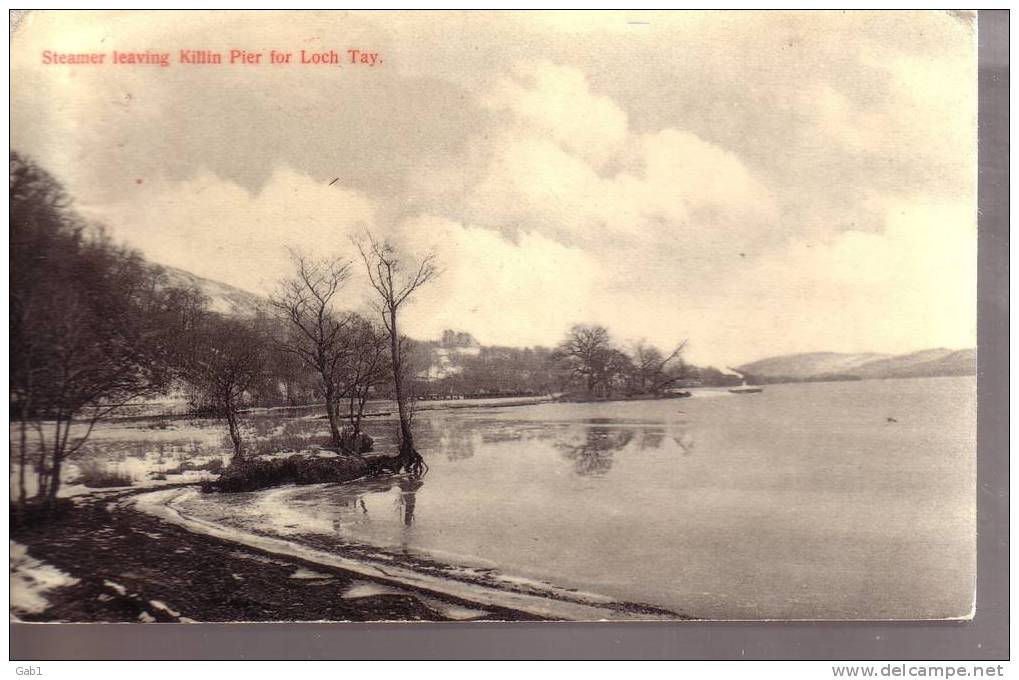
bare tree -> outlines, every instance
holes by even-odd
[[[384,332],[369,320],[353,314],[350,319],[349,331],[346,335],[349,350],[347,359],[342,365],[337,381],[340,392],[346,398],[348,405],[348,426],[344,432],[344,440],[348,442],[347,449],[360,453],[364,451],[369,441],[362,437],[361,424],[368,399],[375,387],[383,382],[388,369],[387,353],[388,337]]]
[[[390,243],[378,241],[370,232],[366,232],[364,238],[354,240],[364,262],[372,286],[378,295],[376,307],[380,314],[389,340],[394,392],[398,408],[400,432],[398,468],[418,477],[427,471],[427,466],[414,445],[411,427],[411,415],[405,386],[406,374],[405,357],[403,349],[404,339],[400,335],[398,325],[398,311],[412,293],[439,274],[433,253],[423,257],[419,263],[408,267]]]
[[[568,364],[571,372],[575,375],[584,379],[588,396],[592,395],[597,387],[607,381],[614,356],[610,337],[607,329],[601,326],[577,324],[570,329],[565,340],[558,346],[553,355],[554,359]]]
[[[683,339],[668,355],[664,355],[658,348],[651,345],[644,340],[640,340],[634,346],[631,355],[634,368],[636,382],[641,393],[651,393],[658,392],[677,380],[678,376],[670,373],[670,364],[682,362],[681,356],[687,345],[687,341]]]
[[[334,298],[350,277],[350,263],[337,259],[315,259],[293,251],[291,255],[296,269],[295,275],[282,281],[270,302],[290,324],[290,332],[280,344],[280,349],[296,356],[307,366],[316,372],[321,381],[332,443],[338,450],[343,446],[339,412],[339,404],[342,394],[336,381],[342,365],[351,355],[351,349],[346,337],[350,323],[350,315],[340,316],[333,308]]]
[[[243,446],[238,419],[238,412],[246,393],[265,379],[267,342],[249,321],[208,314],[191,335],[191,350],[182,367],[182,377],[192,386],[203,405],[213,413],[226,419],[236,461],[243,460]]]

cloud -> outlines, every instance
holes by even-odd
[[[506,232],[518,229],[537,231],[570,243],[596,248],[607,240],[617,247],[619,241],[659,248],[677,238],[687,247],[730,241],[747,242],[769,237],[778,214],[776,204],[768,189],[735,153],[702,139],[689,131],[671,128],[641,134],[628,129],[621,107],[606,97],[592,92],[581,72],[539,62],[528,67],[517,65],[518,71],[541,74],[530,83],[496,84],[487,101],[505,102],[511,116],[474,135],[475,160],[468,175],[462,172],[457,187],[466,220]],[[446,187],[452,172],[436,176]]]
[[[381,238],[391,238],[410,259],[434,252],[443,274],[416,294],[406,309],[407,331],[419,337],[437,337],[444,328],[467,328],[489,343],[516,345],[549,343],[564,319],[588,319],[598,301],[593,292],[598,276],[598,263],[582,250],[571,248],[536,233],[522,233],[514,242],[491,230],[464,225],[441,216],[423,215],[391,223],[380,222],[380,208],[364,194],[336,184],[330,186],[289,168],[279,168],[259,192],[253,192],[206,171],[184,182],[167,181],[136,187],[136,193],[115,204],[103,206],[81,206],[86,214],[111,226],[114,236],[140,246],[151,260],[267,295],[281,278],[292,274],[285,248],[292,247],[314,256],[340,256],[353,261],[353,275],[342,296],[341,307],[365,311],[372,295],[350,239],[370,229]]]
[[[290,168],[282,167],[275,170],[260,191],[253,192],[206,170],[185,181],[160,180],[133,185],[116,204],[79,205],[86,214],[109,225],[114,236],[141,248],[145,255],[156,262],[181,268],[252,291],[268,291],[279,278],[289,273],[286,247],[295,247],[310,253],[327,253],[350,249],[349,235],[364,227],[375,224],[377,208],[373,201],[359,192],[336,185],[331,186]]]
[[[728,280],[692,317],[698,327],[693,333],[699,354],[714,359],[749,360],[772,354],[813,351],[898,352],[937,346],[956,348],[974,345],[976,333],[976,229],[971,205],[928,197],[898,200],[886,210],[881,231],[846,231],[822,241],[794,240],[752,262],[731,268]],[[744,339],[763,335],[768,350],[756,348]]]
[[[408,307],[408,333],[427,337],[447,326],[466,329],[488,343],[553,344],[573,321],[605,322],[619,339],[646,337],[663,345],[688,336],[694,359],[729,364],[786,351],[858,349],[905,351],[935,344],[966,345],[975,342],[975,55],[972,26],[940,13],[626,13],[560,14],[455,15],[461,43],[449,46],[449,22],[430,14],[307,14],[283,27],[275,16],[191,14],[186,22],[151,22],[144,14],[63,16],[43,13],[12,54],[12,143],[66,181],[81,208],[157,260],[257,291],[287,273],[286,244],[319,254],[353,253],[348,236],[367,225],[419,253],[434,247],[446,272]],[[137,43],[263,44],[267,35],[293,46],[327,47],[343,38],[386,52],[383,70],[78,70],[42,69],[34,55],[63,34],[74,49],[134,49]],[[347,293],[358,304],[364,281],[354,281]]]
[[[510,111],[519,130],[529,130],[560,145],[568,152],[583,159],[595,169],[600,168],[619,151],[627,136],[627,113],[609,98],[592,92],[583,72],[576,68],[555,64],[545,60],[517,62],[512,77],[501,79],[482,100],[483,104],[496,111]]]
[[[400,224],[401,242],[417,253],[434,252],[442,272],[439,278],[422,289],[408,309],[407,323],[424,337],[438,337],[444,328],[462,328],[470,331],[483,342],[504,345],[554,345],[564,324],[592,317],[601,305],[596,292],[600,277],[598,261],[585,251],[564,245],[537,233],[526,232],[511,240],[492,230],[465,225],[437,216],[421,216]]]

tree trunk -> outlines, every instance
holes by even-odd
[[[360,427],[368,397],[368,389],[366,386],[362,391],[358,392],[356,397],[357,401],[357,408],[353,418],[353,425],[356,435],[361,432]]]
[[[69,417],[64,425],[63,433],[61,433],[61,422],[59,417],[56,424],[55,440],[52,457],[52,465],[50,473],[50,480],[45,502],[51,507],[55,505],[57,495],[60,485],[60,476],[62,472],[62,465],[67,439],[72,422]]]
[[[347,421],[351,423],[351,427],[354,431],[354,436],[358,436],[358,434],[361,430],[361,413],[355,409],[361,396],[358,390],[356,383],[351,389],[351,395],[350,402],[347,403]]]
[[[226,414],[230,436],[234,449],[234,456],[233,461],[237,462],[241,461],[243,456],[242,449],[242,440],[239,431],[235,410],[232,401],[228,401],[226,405]]]
[[[27,451],[27,421],[30,413],[31,397],[26,397],[22,404],[20,417],[19,462],[18,484],[19,494],[19,505],[24,511],[27,501],[26,479]]]
[[[327,370],[322,369],[321,373],[324,385],[325,402],[332,443],[338,450],[341,448],[342,441],[340,429],[338,421],[338,407],[334,387],[332,383],[332,378]]]
[[[351,389],[349,397],[348,410],[348,420],[351,430],[351,435],[354,440],[358,438],[361,432],[361,423],[363,415],[365,403],[365,396],[358,386],[354,385]]]
[[[400,426],[400,445],[399,468],[413,475],[421,477],[427,469],[423,459],[415,449],[410,424],[409,410],[406,403],[406,397],[403,390],[402,361],[399,350],[399,337],[397,326],[396,307],[391,305],[389,309],[390,325],[390,341],[394,374],[394,390],[397,403]]]
[[[47,452],[45,446],[40,444],[38,451],[39,458],[36,463],[37,487],[35,499],[40,502],[46,498],[49,478],[46,464]]]
[[[60,484],[60,477],[62,469],[62,461],[60,457],[56,457],[53,462],[51,480],[48,492],[48,505],[53,506],[55,503]]]

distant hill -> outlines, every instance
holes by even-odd
[[[869,353],[853,354],[826,352],[816,352],[790,355],[768,358],[738,367],[737,371],[759,377],[778,377],[801,380],[823,375],[851,375],[860,367],[875,361],[887,360],[894,357],[887,354]]]
[[[859,367],[855,372],[862,378],[908,377],[972,375],[976,372],[976,349],[952,350],[940,348],[921,351],[872,362]]]
[[[232,316],[253,317],[260,311],[268,312],[268,301],[263,297],[218,281],[207,279],[177,268],[161,265],[171,286],[192,287],[202,292],[209,300],[209,308],[215,312]]]
[[[804,353],[773,357],[738,366],[735,370],[762,381],[771,382],[835,379],[859,379],[974,375],[976,370],[976,349],[954,350],[939,348],[900,355],[873,353],[842,353],[826,352]],[[219,313],[245,317],[255,316],[259,311],[270,313],[267,299],[256,294],[173,267],[162,266],[171,285],[195,287],[208,297],[210,309]],[[448,354],[453,353],[477,356],[482,348],[469,334],[446,331],[441,342],[422,342],[422,350],[430,352],[429,368],[422,373],[447,375],[450,371]]]
[[[862,379],[974,375],[976,371],[976,349],[954,350],[939,348],[898,355],[867,353],[804,353],[768,358],[740,366],[736,370],[759,379],[771,381],[790,380],[790,381],[832,379]]]

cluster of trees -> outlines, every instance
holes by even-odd
[[[574,393],[589,398],[606,398],[610,396],[654,396],[682,381],[692,381],[707,386],[741,385],[739,376],[710,367],[695,366],[683,360],[684,342],[667,353],[642,340],[622,347],[613,342],[607,329],[599,326],[578,325],[571,328],[563,342],[556,348],[540,347],[519,348],[475,345],[475,352],[454,352],[447,355],[451,369],[445,377],[417,385],[417,393],[424,395],[513,396],[548,394],[558,392]],[[415,365],[426,368],[437,363],[437,352],[452,345],[447,339],[457,334],[446,331],[442,342],[415,342],[413,352]]]
[[[414,447],[408,393],[408,346],[398,327],[399,309],[416,290],[438,273],[431,256],[410,264],[393,247],[367,233],[354,244],[374,290],[378,322],[338,308],[339,294],[352,273],[353,262],[293,255],[294,275],[281,283],[267,313],[246,319],[215,314],[199,290],[170,285],[164,273],[132,250],[114,243],[99,226],[88,223],[73,209],[69,196],[54,178],[27,158],[10,154],[10,311],[12,436],[16,437],[19,505],[28,503],[28,475],[35,474],[36,501],[50,506],[55,502],[64,462],[82,447],[98,421],[130,402],[185,386],[196,409],[225,418],[237,457],[243,457],[244,447],[238,412],[247,405],[277,402],[281,396],[312,390],[325,402],[332,444],[339,450],[358,455],[371,445],[360,429],[367,398],[381,388],[397,401],[400,420],[400,454],[389,469],[422,475],[427,467]]]
[[[374,301],[378,322],[357,313],[340,309],[340,295],[351,276],[354,262],[340,258],[316,258],[292,252],[294,275],[281,281],[269,304],[272,313],[248,319],[225,317],[199,307],[180,331],[179,351],[173,363],[176,375],[190,388],[195,409],[226,419],[236,458],[243,458],[244,447],[237,413],[245,406],[277,404],[283,391],[289,401],[295,392],[323,401],[333,449],[358,456],[371,449],[371,439],[361,431],[368,398],[383,392],[397,401],[399,417],[399,457],[389,469],[421,475],[427,468],[414,446],[410,425],[408,340],[400,334],[397,324],[399,309],[416,289],[428,282],[437,272],[430,255],[408,271],[393,247],[367,233],[356,245],[377,297]]]
[[[552,350],[547,348],[480,347],[476,354],[454,354],[450,359],[455,371],[427,386],[419,386],[419,393],[429,393],[481,396],[546,394],[556,391],[561,381],[558,369],[552,359]],[[418,365],[426,365],[431,359],[432,343],[420,343]]]
[[[477,345],[469,335],[445,331],[441,342],[416,342],[412,348],[416,366],[426,368],[439,362],[439,352],[445,350],[444,358],[449,364],[449,370],[443,377],[418,386],[418,392],[422,394],[484,396],[569,393],[586,398],[634,397],[659,395],[680,380],[697,380],[707,385],[724,384],[733,378],[714,369],[694,367],[683,360],[685,340],[666,352],[642,340],[623,347],[615,342],[604,326],[578,324],[573,326],[556,348],[539,347],[517,348]],[[470,347],[475,351],[457,352],[457,347]]]
[[[27,475],[35,473],[38,499],[51,503],[57,495],[63,461],[80,448],[98,420],[130,401],[163,391],[173,379],[173,362],[176,328],[198,301],[190,292],[163,286],[160,274],[134,252],[113,243],[100,227],[88,223],[71,209],[71,202],[65,191],[50,175],[30,161],[12,153],[10,160],[10,404],[13,424],[12,435],[17,438],[18,488],[22,506],[26,498]],[[84,427],[84,435],[72,436],[72,426]]]
[[[605,326],[578,324],[571,327],[562,343],[551,353],[551,358],[560,372],[560,380],[566,391],[582,391],[587,398],[609,398],[616,395],[635,396],[660,394],[677,381],[687,376],[687,368],[681,357],[687,341],[679,342],[668,354],[642,340],[625,349],[615,344]]]

